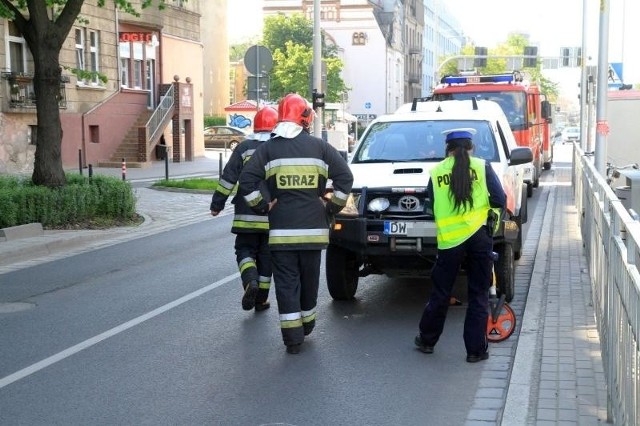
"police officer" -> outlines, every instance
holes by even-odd
[[[310,334],[315,326],[317,298],[319,283],[321,252],[328,245],[330,215],[337,213],[344,207],[353,182],[353,177],[346,162],[334,147],[308,133],[314,118],[314,112],[305,99],[296,94],[289,94],[280,101],[278,108],[278,123],[272,133],[272,139],[258,148],[241,173],[238,190],[250,206],[260,213],[269,212],[269,241],[282,337],[288,353],[297,355],[306,335]],[[332,180],[333,195],[328,201],[323,199],[328,178]],[[260,185],[266,180],[266,188]]]
[[[243,286],[244,294],[242,300],[242,308],[247,311],[255,308],[255,312],[264,311],[270,307],[268,300],[272,272],[270,255],[268,245],[268,219],[266,214],[257,214],[248,206],[243,198],[236,194],[233,199],[235,214],[232,226],[231,232],[236,234],[235,245],[235,252]],[[271,131],[277,122],[277,111],[272,107],[267,106],[259,110],[254,117],[254,133],[236,147],[224,169],[217,188],[212,197],[210,208],[212,216],[217,216],[224,207],[226,201],[236,184],[245,163],[250,159],[256,148],[271,137]]]
[[[488,290],[491,282],[492,266],[493,226],[489,225],[497,213],[491,208],[505,208],[506,196],[497,176],[488,162],[469,155],[473,148],[472,139],[475,129],[457,129],[446,132],[446,158],[432,170],[426,196],[431,201],[436,224],[438,251],[436,263],[432,271],[433,286],[431,296],[423,312],[419,325],[419,333],[415,339],[415,345],[424,353],[432,353],[443,330],[453,286],[462,262],[466,255],[469,300],[464,325],[464,340],[467,354],[466,361],[474,363],[489,358],[486,330],[488,315]]]

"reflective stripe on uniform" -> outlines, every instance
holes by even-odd
[[[279,173],[284,174],[289,174],[316,173],[326,178],[328,175],[328,164],[320,159],[312,158],[285,158],[270,161],[265,166],[265,177],[266,179]]]
[[[286,229],[270,230],[269,235],[269,244],[293,244],[316,243],[321,244],[328,243],[329,239],[329,230],[324,228],[318,229]]]
[[[314,307],[313,309],[306,311],[302,311],[302,322],[304,323],[308,323],[315,320],[316,318],[316,308]]]
[[[226,181],[223,179],[219,179],[218,184],[218,188],[217,186],[216,190],[224,195],[229,195],[233,189],[235,185]]]
[[[331,201],[335,204],[341,206],[345,206],[348,198],[348,194],[345,193],[340,191],[335,190],[334,192],[333,190],[333,196],[331,197]]]
[[[279,316],[281,328],[289,328],[302,327],[303,324],[300,311],[294,313],[280,314]]]
[[[253,207],[259,204],[262,200],[263,199],[261,194],[260,191],[256,190],[244,196],[244,198],[247,203],[248,204]]]
[[[255,151],[255,149],[248,149],[241,154],[241,155],[243,163],[246,163],[251,157]]]
[[[232,226],[238,228],[253,229],[268,230],[269,226],[268,217],[259,215],[249,215],[235,214]]]
[[[249,257],[241,260],[238,264],[239,269],[241,273],[245,271],[247,269],[252,267],[256,268],[256,264],[254,259]]]
[[[259,276],[258,280],[260,289],[266,289],[266,290],[270,289],[271,277]]]

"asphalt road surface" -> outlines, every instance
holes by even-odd
[[[431,286],[428,279],[392,279],[382,276],[362,277],[355,302],[333,302],[326,289],[323,264],[317,326],[298,356],[287,355],[280,336],[274,290],[271,294],[272,309],[261,313],[242,311],[240,304],[242,293],[233,251],[233,236],[229,233],[231,215],[96,250],[0,276],[0,302],[11,302],[15,310],[0,315],[0,425],[90,425],[141,424],[164,425],[462,425],[473,404],[485,363],[466,364],[462,332],[465,307],[451,307],[443,336],[432,356],[416,351],[412,342]],[[529,200],[530,222],[547,201],[543,186]],[[520,318],[528,286],[516,289],[522,301],[515,308]],[[458,296],[465,300],[464,285],[458,285]]]

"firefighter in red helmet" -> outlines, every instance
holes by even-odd
[[[235,252],[244,291],[242,299],[242,308],[247,311],[253,309],[257,312],[268,309],[270,305],[268,301],[272,272],[270,255],[268,245],[268,230],[269,224],[266,214],[258,214],[249,207],[242,197],[236,194],[233,199],[235,214],[231,230],[236,235],[235,244]],[[224,169],[212,198],[210,209],[212,216],[217,216],[224,207],[227,200],[237,182],[243,168],[258,146],[270,139],[272,130],[277,122],[278,112],[272,107],[267,106],[259,110],[254,117],[254,133],[236,147]]]
[[[239,192],[256,212],[269,214],[269,241],[282,337],[288,353],[297,355],[306,336],[310,334],[315,326],[321,257],[321,251],[328,245],[330,216],[338,212],[344,207],[353,182],[353,176],[346,162],[336,149],[324,141],[309,134],[309,130],[314,118],[314,112],[306,100],[297,94],[289,94],[280,101],[278,108],[278,123],[273,130],[271,140],[258,148],[243,170],[239,182]],[[332,180],[333,194],[332,198],[324,199],[328,179]]]

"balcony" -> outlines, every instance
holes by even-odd
[[[33,84],[33,75],[24,73],[6,72],[2,72],[2,76],[7,82],[5,91],[8,109],[4,108],[6,112],[33,111],[36,107],[36,99]],[[67,105],[65,83],[70,81],[68,76],[62,76],[60,86],[60,96],[59,107],[64,109]]]

